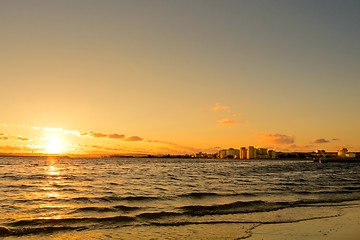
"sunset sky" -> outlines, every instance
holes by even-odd
[[[351,151],[360,151],[360,93],[360,1],[307,0],[303,1],[260,0],[220,1],[181,0],[177,1],[157,0],[102,1],[82,0],[40,1],[0,0],[0,78],[1,84],[0,153],[133,154],[215,152],[222,148],[249,146],[260,146],[283,151],[310,151],[322,148],[330,152],[346,146]]]

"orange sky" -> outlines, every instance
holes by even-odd
[[[0,26],[2,30],[0,64],[1,95],[0,153],[43,153],[60,152],[64,154],[124,154],[193,153],[198,151],[215,152],[220,148],[239,147],[253,145],[284,151],[309,151],[320,149],[331,151],[346,147],[351,151],[360,151],[359,105],[360,33],[360,3],[356,1],[179,1],[45,1],[1,1],[0,6]]]

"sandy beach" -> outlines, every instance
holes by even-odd
[[[340,215],[336,217],[310,220],[292,223],[273,224],[261,225],[251,230],[252,234],[248,239],[253,240],[298,240],[302,239],[313,240],[325,239],[330,240],[358,240],[360,237],[360,201],[356,201],[353,205],[340,207]]]

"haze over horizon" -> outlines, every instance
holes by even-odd
[[[144,154],[214,152],[222,148],[249,146],[260,146],[281,151],[310,151],[321,148],[331,152],[346,146],[351,152],[360,151],[359,103],[360,75],[360,1],[351,0],[339,1],[328,0],[310,1],[249,1],[160,1],[96,1],[88,0],[68,1],[23,1],[1,0],[0,5],[0,26],[2,30],[0,64],[1,94],[0,153],[122,154]]]

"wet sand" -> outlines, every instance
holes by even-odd
[[[251,230],[252,234],[248,239],[251,240],[299,240],[301,239],[314,240],[324,239],[329,240],[358,240],[360,237],[360,201],[357,201],[354,205],[341,207],[339,209],[340,216],[321,219],[308,220],[294,223],[271,224],[261,225]]]

